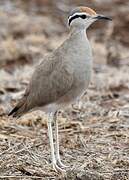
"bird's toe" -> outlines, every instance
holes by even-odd
[[[60,166],[58,165],[54,163],[55,164],[52,164],[54,170],[57,172],[65,173],[66,172],[62,167],[58,167]]]
[[[62,168],[68,168],[69,166],[63,164],[60,159],[58,161],[57,159],[57,164]]]

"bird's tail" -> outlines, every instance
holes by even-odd
[[[9,116],[13,115],[11,116],[15,117],[19,117],[24,113],[28,110],[27,109],[25,101],[22,99],[23,100],[19,102],[11,111],[8,115]]]
[[[19,108],[17,106],[13,108],[8,115],[9,116],[13,115],[14,118],[16,114],[16,112],[17,112]]]

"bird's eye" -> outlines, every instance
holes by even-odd
[[[86,19],[88,17],[85,15],[81,15],[82,20],[83,19]]]

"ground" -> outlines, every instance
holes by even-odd
[[[129,17],[128,12],[129,4],[128,0],[120,1],[121,0],[108,1],[104,0],[80,1],[77,0],[67,1],[29,0],[28,1],[22,0],[6,0],[8,1],[1,0],[0,3],[0,99],[0,179],[35,179],[80,180],[125,180],[129,179],[129,53],[128,49],[129,45],[128,27],[129,21]],[[71,8],[78,5],[86,5],[92,7],[99,13],[111,16],[114,20],[111,22],[99,22],[92,26],[88,31],[88,36],[92,45],[94,58],[94,66],[92,80],[89,88],[81,99],[82,105],[80,109],[77,102],[69,107],[65,111],[61,111],[58,117],[59,125],[60,151],[62,161],[69,166],[65,174],[54,172],[51,166],[49,145],[47,131],[47,115],[39,111],[27,114],[19,119],[8,117],[7,114],[22,95],[27,85],[35,66],[43,57],[47,53],[49,53],[61,44],[68,34],[66,23],[68,13]]]

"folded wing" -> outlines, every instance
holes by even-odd
[[[20,116],[30,110],[36,107],[39,107],[47,105],[57,101],[60,97],[64,96],[72,88],[73,80],[73,70],[63,61],[62,60],[63,57],[58,58],[60,57],[57,55],[55,56],[50,56],[48,57],[38,65],[34,73],[33,74],[29,84],[22,99],[18,102],[16,106],[9,114],[10,115],[16,116]]]

